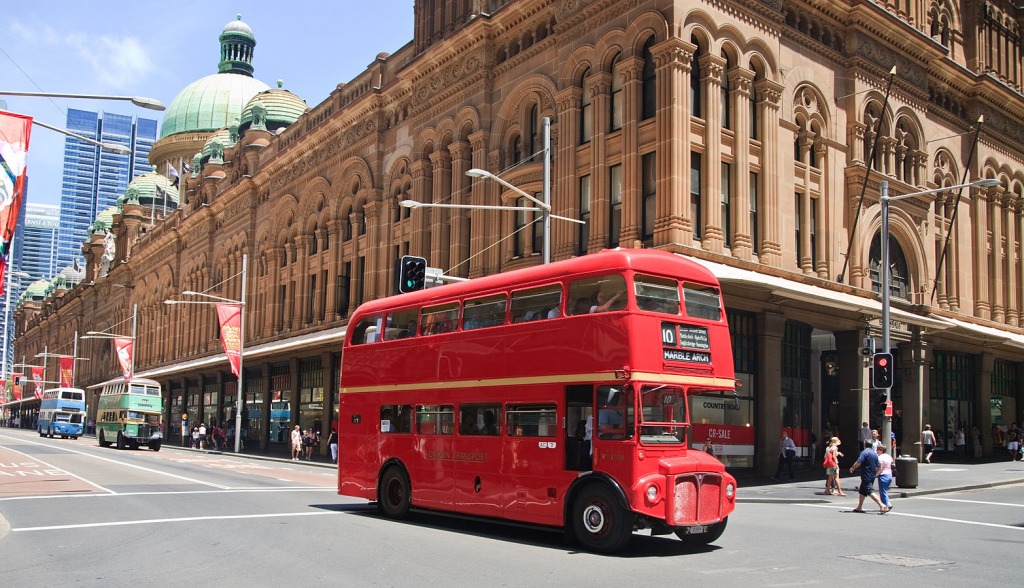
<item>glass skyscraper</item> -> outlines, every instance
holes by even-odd
[[[19,261],[18,268],[30,276],[21,281],[27,283],[40,279],[51,280],[64,266],[58,266],[57,257],[58,235],[60,224],[60,209],[57,205],[36,204],[28,203],[24,212],[24,229],[14,238],[21,243],[21,247],[16,249]]]
[[[118,144],[129,148],[131,153],[115,153],[72,137],[66,138],[60,211],[60,222],[57,253],[57,268],[69,267],[76,259],[84,266],[81,247],[87,236],[88,229],[100,212],[116,204],[118,199],[126,190],[129,182],[137,176],[153,170],[147,158],[156,139],[157,121],[129,116],[68,109],[67,130],[105,144]]]

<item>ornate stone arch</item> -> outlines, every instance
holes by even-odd
[[[890,263],[895,265],[892,282],[894,296],[913,302],[918,301],[922,295],[926,294],[932,274],[929,267],[925,238],[919,233],[917,220],[902,208],[889,207]],[[874,205],[871,211],[873,216],[866,233],[870,238],[860,246],[862,258],[868,260],[868,271],[864,287],[879,291],[873,282],[879,281],[877,253],[881,235],[881,226],[880,205]],[[905,268],[906,276],[901,275],[901,257]],[[901,286],[901,279],[906,283]]]
[[[577,46],[563,63],[558,75],[557,82],[557,88],[562,89],[577,86],[580,82],[580,77],[586,69],[593,71],[593,66],[595,47],[588,44]]]

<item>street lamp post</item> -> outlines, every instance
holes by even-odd
[[[237,305],[239,309],[239,355],[236,398],[234,446],[235,453],[239,453],[242,427],[243,392],[244,360],[245,323],[244,309],[245,311],[246,288],[247,254],[243,254],[242,259],[241,282],[241,293],[240,300],[235,300],[196,291],[182,291],[182,295],[203,297],[211,299],[211,301],[164,300],[164,304],[169,305],[183,304],[198,305],[213,305],[222,304]]]
[[[9,370],[8,363],[8,349],[10,345],[9,336],[9,325],[11,318],[11,300],[12,278],[15,277],[24,278],[30,276],[25,271],[11,271],[7,272],[7,283],[5,286],[5,312],[3,324],[3,344],[2,357],[0,369],[5,380],[11,374],[13,370]],[[7,267],[10,269],[10,262]],[[5,391],[0,391],[0,393],[5,393]]]
[[[1000,184],[998,179],[983,179],[968,183],[943,187],[906,194],[902,194],[894,196],[889,196],[889,185],[887,180],[882,180],[880,185],[881,223],[881,270],[882,312],[881,321],[882,325],[882,353],[889,353],[891,328],[890,321],[890,287],[891,279],[889,233],[889,208],[890,202],[967,187],[989,188]],[[884,443],[891,443],[892,431],[892,416],[884,416],[882,438]],[[886,387],[885,392],[886,407],[891,401],[891,387]]]

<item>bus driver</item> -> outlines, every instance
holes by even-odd
[[[601,439],[621,439],[625,438],[623,429],[624,417],[620,401],[622,394],[618,388],[609,388],[607,398],[603,400],[599,406],[598,417],[598,437]]]

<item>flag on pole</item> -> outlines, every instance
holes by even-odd
[[[60,387],[73,387],[74,357],[65,357],[63,356],[59,358],[60,380]]]
[[[0,110],[0,294],[3,294],[4,276],[7,269],[7,262],[19,216],[23,197],[26,174],[26,161],[32,122],[31,117]]]
[[[43,375],[44,367],[32,367],[31,372],[33,383],[33,394],[35,398],[42,399],[44,390]]]
[[[193,173],[193,169],[191,165],[184,161],[181,161],[182,172],[190,174]]]
[[[222,344],[233,374],[237,377],[239,373],[242,341],[240,332],[241,322],[241,306],[237,304],[217,304],[216,308],[220,324]]]
[[[7,383],[6,379],[0,378],[0,406],[6,403],[7,399]]]
[[[130,379],[133,374],[133,346],[134,340],[131,338],[114,337],[114,344],[118,360],[123,372],[124,379]]]
[[[180,177],[177,169],[168,161],[167,164],[167,176],[171,181],[172,185],[176,188],[179,186]]]

